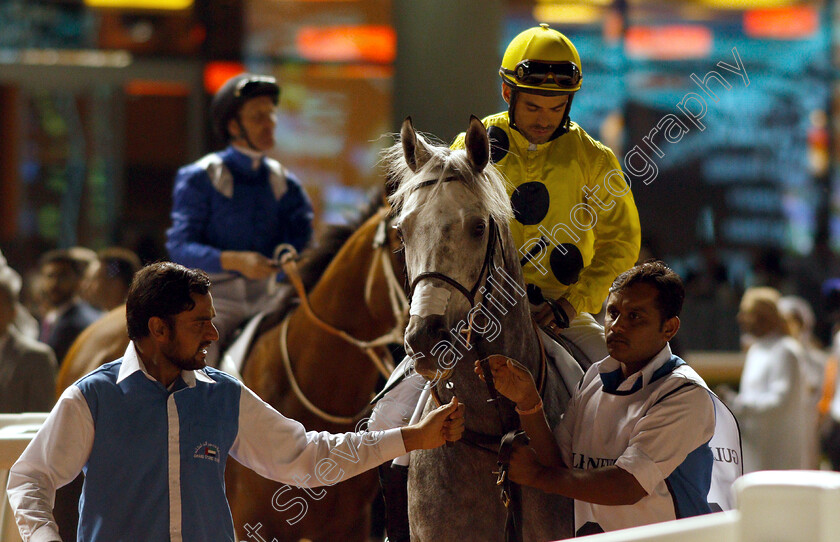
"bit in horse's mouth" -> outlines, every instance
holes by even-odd
[[[450,369],[443,370],[438,368],[433,371],[429,370],[425,370],[415,369],[417,373],[421,376],[426,380],[434,383],[445,382],[449,380],[454,375],[454,370],[450,368]]]

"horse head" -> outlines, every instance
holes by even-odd
[[[508,225],[512,213],[503,178],[490,161],[490,144],[486,129],[479,119],[472,116],[465,140],[465,150],[453,150],[445,146],[435,145],[415,131],[409,117],[403,122],[400,136],[401,142],[387,151],[386,158],[395,188],[390,199],[396,218],[395,223],[404,245],[411,312],[405,336],[406,350],[413,356],[417,372],[430,381],[446,380],[451,377],[455,366],[462,358],[502,351],[501,324],[510,307],[501,307],[490,294],[508,281],[522,280],[519,266],[513,257]],[[521,302],[517,312],[527,314],[527,303]]]

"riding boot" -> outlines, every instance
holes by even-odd
[[[378,467],[381,486],[385,502],[386,518],[386,530],[389,542],[410,542],[410,536],[408,514],[407,481],[408,477],[408,466],[392,465],[390,461]]]

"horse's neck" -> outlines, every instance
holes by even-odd
[[[501,228],[501,240],[505,261],[497,258],[502,266],[497,268],[496,293],[492,295],[496,301],[495,305],[506,309],[507,313],[500,316],[502,330],[501,339],[501,352],[525,365],[532,373],[540,367],[541,347],[533,324],[522,271],[508,226]]]
[[[381,267],[381,250],[373,247],[373,238],[382,214],[378,212],[355,232],[342,247],[309,295],[310,302],[314,310],[323,320],[361,340],[370,340],[386,332],[395,322],[388,296],[386,279]],[[366,298],[365,294],[368,275],[373,272],[373,285],[369,288],[370,297]]]
[[[541,349],[537,335],[532,323],[527,297],[519,294],[525,290],[518,262],[508,262],[504,265],[507,278],[496,281],[493,297],[498,301],[495,305],[503,307],[507,312],[503,316],[498,308],[490,312],[499,319],[501,333],[491,340],[487,337],[482,337],[474,348],[458,361],[452,380],[454,387],[441,393],[441,398],[448,400],[454,394],[468,407],[467,427],[480,433],[495,434],[500,430],[499,415],[495,404],[486,402],[490,395],[487,386],[477,378],[473,371],[473,361],[491,354],[502,354],[516,360],[528,368],[537,380],[540,368],[541,356]],[[510,403],[502,399],[503,413],[507,420],[517,420]],[[512,249],[505,247],[506,258],[511,259]],[[493,307],[494,303],[484,300],[488,307]],[[514,283],[509,283],[507,279],[512,279]],[[504,288],[504,294],[498,290]]]
[[[289,361],[300,388],[310,401],[321,409],[338,416],[351,416],[359,412],[368,402],[378,376],[378,372],[370,357],[360,347],[314,323],[303,308],[297,308],[290,318],[287,338]],[[394,318],[383,318],[375,307],[387,304],[387,292],[383,281],[376,280],[372,288],[374,292],[367,304],[365,300],[365,282],[376,252],[372,242],[378,220],[374,217],[359,228],[341,248],[308,296],[312,311],[325,323],[359,341],[369,341],[387,332],[393,324]],[[320,420],[302,412],[298,414],[321,424]]]

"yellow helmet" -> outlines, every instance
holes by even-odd
[[[505,52],[499,73],[505,83],[523,92],[545,95],[558,95],[574,93],[581,88],[582,74],[579,54],[572,42],[563,34],[550,28],[548,24],[543,23],[536,27],[523,31],[512,40]]]

